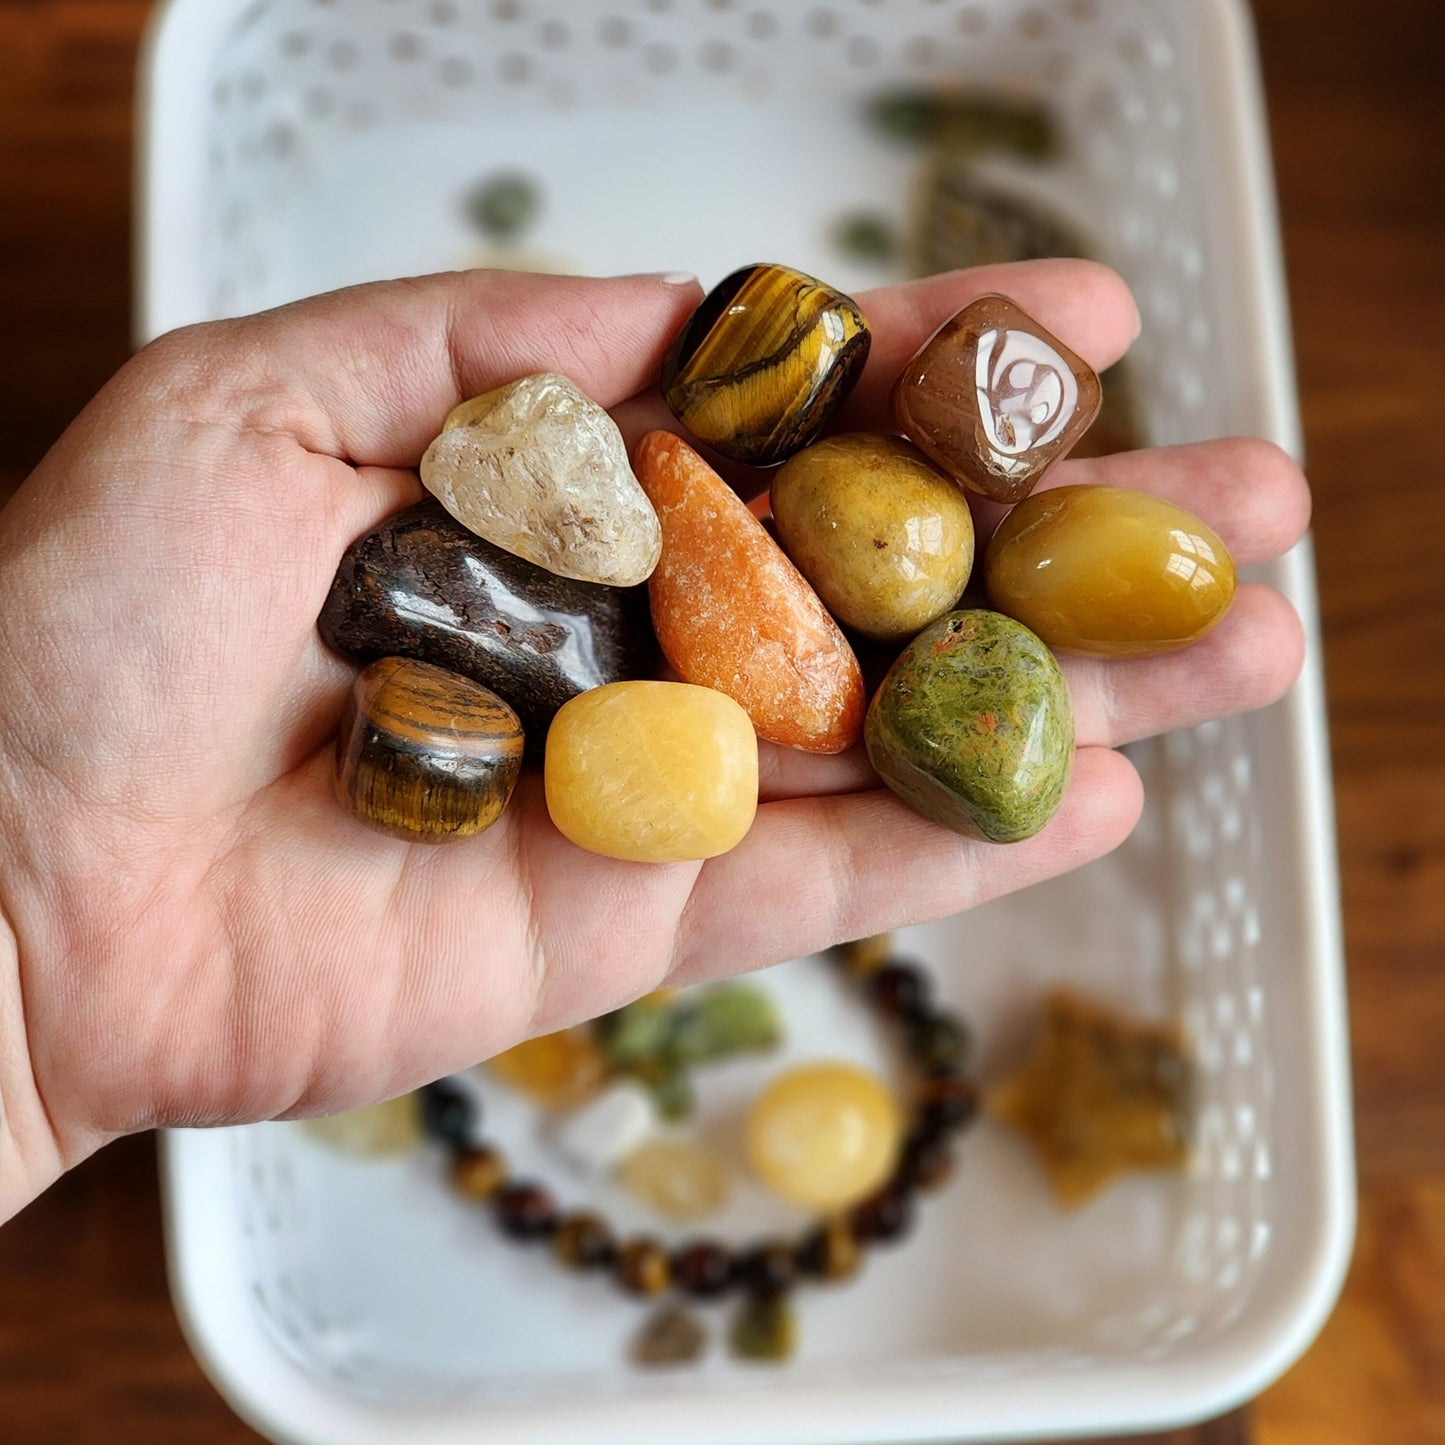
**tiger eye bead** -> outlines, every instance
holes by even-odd
[[[487,1145],[461,1151],[453,1159],[451,1175],[454,1188],[463,1197],[474,1200],[487,1200],[493,1198],[504,1185],[507,1177],[506,1160],[500,1152]]]
[[[727,277],[709,293],[677,338],[663,365],[662,392],[673,413],[693,434],[731,459],[761,466],[777,463],[810,443],[857,383],[869,350],[870,334],[860,310],[850,298],[806,274],[785,267],[763,264],[746,267]]]
[[[710,1240],[696,1240],[674,1252],[672,1263],[672,1275],[677,1288],[685,1293],[698,1298],[713,1298],[727,1291],[735,1281],[735,1262],[731,1251],[722,1245]]]
[[[829,1219],[805,1237],[797,1249],[796,1258],[799,1271],[805,1275],[827,1281],[836,1282],[853,1276],[861,1265],[862,1253],[857,1236],[846,1216]]]
[[[630,1239],[619,1248],[615,1264],[615,1274],[622,1287],[630,1293],[645,1296],[654,1296],[664,1293],[672,1284],[672,1272],[670,1256],[664,1246],[654,1239],[644,1236]]]
[[[849,1217],[853,1230],[860,1241],[887,1243],[902,1237],[912,1225],[914,1213],[912,1195],[895,1182],[855,1207]]]
[[[794,1249],[788,1244],[775,1241],[761,1244],[751,1249],[739,1259],[737,1272],[740,1284],[750,1295],[760,1298],[772,1298],[786,1293],[794,1284],[797,1273],[797,1263]]]
[[[429,1137],[458,1149],[468,1149],[480,1124],[480,1108],[475,1097],[444,1078],[425,1086],[420,1091],[420,1117],[423,1130]]]
[[[867,977],[864,987],[874,1004],[886,1017],[903,1020],[911,1020],[921,1016],[931,1002],[932,988],[928,975],[914,965],[901,961],[894,961],[884,965]]]
[[[971,1034],[965,1022],[956,1016],[945,1012],[932,1012],[915,1019],[911,1024],[907,1038],[907,1049],[910,1057],[922,1072],[929,1075],[946,1075],[955,1073],[962,1067],[971,1044]]]
[[[441,843],[482,833],[497,821],[508,803],[521,768],[524,738],[517,714],[490,690],[464,677],[420,661],[392,657],[373,663],[358,676],[337,740],[335,783],[339,800],[362,821],[377,831],[412,842]]]
[[[554,1235],[558,1226],[558,1216],[556,1206],[550,1193],[538,1185],[522,1182],[506,1186],[495,1197],[495,1206],[498,1224],[503,1233],[515,1239],[526,1241],[548,1239]]]
[[[933,1189],[944,1183],[951,1175],[954,1165],[953,1151],[946,1139],[916,1130],[905,1142],[895,1179],[903,1188]]]
[[[583,1212],[566,1216],[562,1219],[552,1240],[552,1250],[561,1263],[579,1270],[610,1266],[617,1257],[613,1236],[605,1221],[595,1214]]]
[[[917,1105],[918,1130],[938,1138],[965,1127],[976,1117],[979,1104],[978,1091],[973,1083],[957,1074],[946,1074],[926,1079],[918,1094]]]

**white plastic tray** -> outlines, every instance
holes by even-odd
[[[782,1371],[740,1365],[721,1356],[682,1375],[641,1375],[619,1363],[641,1313],[606,1288],[497,1243],[485,1221],[447,1196],[430,1156],[377,1167],[337,1159],[289,1125],[170,1135],[164,1156],[175,1299],[198,1355],[235,1408],[273,1438],[299,1442],[872,1442],[1138,1430],[1217,1412],[1263,1387],[1309,1343],[1335,1298],[1353,1226],[1347,1063],[1330,797],[1318,663],[1314,663],[1282,705],[1138,749],[1150,799],[1140,831],[1118,855],[1071,877],[906,936],[985,1040],[984,1068],[1008,1056],[1045,986],[1063,980],[1136,1011],[1183,1018],[1200,1060],[1203,1088],[1199,1158],[1186,1178],[1130,1181],[1077,1217],[1055,1212],[1022,1146],[984,1126],[969,1137],[958,1182],[925,1204],[921,1230],[899,1250],[875,1253],[857,1284],[803,1294],[802,1356]],[[1252,44],[1237,0],[1039,0],[1035,3],[700,0],[174,0],[159,11],[142,82],[140,335],[350,282],[464,264],[479,251],[458,203],[469,182],[504,166],[542,177],[548,205],[532,243],[585,271],[696,269],[707,283],[748,259],[785,259],[852,289],[888,278],[831,252],[829,221],[857,205],[903,207],[909,162],[861,125],[859,100],[887,86],[969,78],[1049,93],[1065,120],[1071,149],[1051,188],[1135,288],[1146,323],[1134,367],[1147,434],[1156,443],[1252,432],[1298,447],[1282,283]],[[768,977],[788,997],[793,1051],[871,1057],[878,1043],[817,962],[799,961]],[[1317,626],[1309,551],[1259,570]],[[718,1231],[744,1237],[777,1208],[747,1193]],[[527,1122],[498,1095],[492,1113],[513,1154],[528,1157]],[[746,1081],[725,1076],[707,1091],[723,1138],[728,1097]]]

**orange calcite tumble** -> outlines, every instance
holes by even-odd
[[[488,1069],[507,1084],[547,1108],[561,1110],[576,1108],[600,1092],[608,1077],[608,1063],[586,1029],[570,1029],[526,1040],[488,1061]]]
[[[866,698],[861,670],[853,651],[815,593],[748,508],[695,451],[671,433],[658,431],[642,439],[634,468],[663,526],[662,556],[648,584],[654,627],[666,658],[682,679],[729,694],[744,708],[761,738],[814,753],[837,753],[855,744],[861,735]]]

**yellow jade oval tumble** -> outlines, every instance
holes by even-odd
[[[674,682],[634,681],[599,686],[572,699],[557,712],[548,733],[544,763],[546,802],[553,823],[574,845],[616,859],[645,862],[697,861],[727,852],[743,840],[756,813],[759,781],[757,738],[746,713],[732,698],[706,687]]]
[[[758,1177],[778,1194],[804,1207],[829,1211],[842,1209],[864,1198],[887,1181],[898,1160],[902,1123],[899,1105],[883,1081],[858,1067],[840,1063],[820,1063],[796,1067],[779,1076],[757,1099],[747,1120],[746,1147],[750,1164]]]
[[[985,559],[985,581],[990,598],[997,609],[1030,629],[1051,648],[1101,657],[1143,657],[1176,650],[1204,636],[1220,621],[1235,596],[1235,564],[1219,536],[1195,515],[1163,499],[1135,490],[1103,486],[1066,486],[1035,493],[1011,510],[994,534]]]

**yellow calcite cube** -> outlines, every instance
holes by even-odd
[[[646,862],[702,860],[727,852],[743,839],[755,816],[759,786],[757,737],[743,707],[724,694],[702,686],[658,681],[634,681],[606,685],[576,696],[559,710],[548,733],[545,757],[545,793],[551,819],[560,832],[577,846],[610,858]]]

